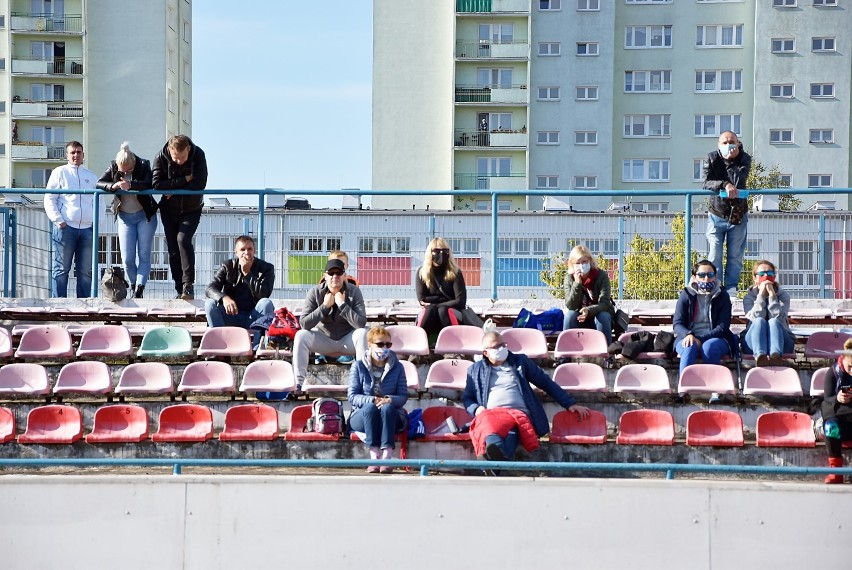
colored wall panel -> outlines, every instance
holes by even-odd
[[[360,285],[412,285],[411,256],[398,257],[382,256],[369,256],[359,255],[357,259],[358,270],[357,277]]]
[[[303,284],[314,285],[320,281],[323,276],[327,259],[326,255],[288,255],[288,267],[289,269],[287,282],[291,285]]]
[[[465,281],[466,286],[481,286],[481,258],[477,257],[478,258],[456,258],[456,262],[462,271]]]
[[[543,269],[543,260],[536,258],[498,258],[496,262],[497,280],[497,286],[541,286],[542,282],[540,277],[540,273]]]

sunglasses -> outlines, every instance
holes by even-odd
[[[450,250],[446,248],[442,248],[440,249],[433,249],[432,251],[432,255],[436,255],[441,253],[448,254]]]
[[[376,342],[375,345],[376,346],[380,348],[391,348],[393,344],[392,342]]]
[[[700,278],[711,278],[709,279],[715,278],[716,274],[717,273],[710,271],[712,272],[698,272],[697,271],[696,276]]]
[[[343,274],[343,272],[337,271],[331,271],[327,272],[327,275],[332,276],[342,276]]]
[[[762,271],[758,271],[754,274],[757,276],[768,276],[772,277],[776,274],[774,270],[760,270]]]

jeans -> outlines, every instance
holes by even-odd
[[[607,311],[599,312],[592,321],[587,318],[582,324],[578,320],[580,311],[567,310],[564,320],[563,330],[581,328],[596,329],[605,335],[607,345],[611,344],[612,340],[612,314]]]
[[[722,357],[729,353],[730,349],[726,340],[719,338],[711,338],[701,343],[700,348],[696,342],[687,348],[682,345],[682,339],[676,341],[675,346],[676,351],[680,358],[679,372],[682,373],[686,367],[697,362],[699,354],[703,363],[710,364],[720,364]]]
[[[513,460],[519,443],[519,436],[516,430],[512,430],[507,433],[506,438],[502,438],[499,434],[491,434],[486,437],[486,446],[493,444],[500,448],[503,452],[507,460]]]
[[[202,210],[183,212],[161,206],[160,211],[169,257],[169,262],[171,273],[177,292],[181,293],[184,285],[191,286],[195,283],[195,253],[192,240],[200,221]]]
[[[117,218],[117,228],[123,264],[125,268],[126,277],[131,287],[135,285],[146,285],[151,269],[151,253],[154,236],[158,225],[157,219],[154,215],[149,222],[143,209],[134,213],[127,213],[119,211]]]
[[[249,329],[254,321],[264,315],[272,315],[275,309],[272,301],[266,297],[259,300],[251,311],[241,311],[234,315],[227,314],[222,304],[208,297],[205,301],[205,310],[208,326],[212,328],[226,326],[234,326]],[[252,345],[255,346],[259,343],[261,335],[261,330],[253,331],[253,338]]]
[[[76,297],[81,298],[89,298],[91,292],[93,243],[91,227],[80,229],[67,225],[61,229],[53,223],[52,230],[53,263],[52,268],[51,297],[67,297],[67,290],[68,280],[73,259],[75,264],[76,280]]]
[[[297,332],[294,341],[292,362],[296,377],[296,382],[299,387],[304,383],[310,354],[314,352],[320,354],[332,356],[339,355],[355,355],[357,360],[361,360],[366,352],[366,328],[354,330],[338,340],[334,340],[318,330],[308,330],[302,329]]]
[[[793,335],[785,330],[780,319],[774,317],[769,319],[758,317],[750,322],[746,331],[743,346],[744,352],[756,355],[789,354],[794,351],[795,339]]]
[[[400,409],[390,404],[378,408],[374,403],[370,403],[352,412],[349,422],[352,430],[366,433],[366,446],[386,449],[394,449],[397,427],[403,425],[400,420]]]
[[[741,223],[737,225],[730,225],[727,219],[709,213],[706,235],[709,246],[708,258],[715,266],[719,274],[718,278],[724,289],[728,290],[737,288],[743,267],[743,257],[746,243],[747,233],[748,216],[744,215]],[[723,259],[723,246],[727,238],[727,248],[725,257],[724,272],[722,263]],[[720,278],[724,273],[724,279]]]

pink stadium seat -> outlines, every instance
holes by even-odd
[[[181,380],[177,388],[177,392],[210,392],[233,393],[235,389],[235,378],[230,364],[219,361],[197,361],[191,363],[184,369]]]
[[[482,342],[483,332],[481,328],[469,325],[457,325],[446,327],[441,330],[436,341],[435,354],[458,354],[467,355],[482,354]]]
[[[429,369],[425,383],[426,390],[439,389],[457,390],[464,391],[466,384],[467,371],[474,364],[470,361],[457,359],[444,359],[433,362]]]
[[[110,370],[106,363],[99,361],[75,361],[64,365],[60,371],[53,389],[53,394],[57,395],[73,393],[96,394],[106,394],[112,390],[112,382]]]
[[[96,410],[94,417],[93,431],[86,436],[86,443],[129,443],[145,441],[148,437],[148,418],[146,410],[142,406],[121,404],[101,407]]]
[[[26,431],[18,436],[18,442],[28,444],[70,444],[82,438],[82,419],[79,410],[75,407],[64,405],[49,405],[32,408],[28,414]]]
[[[407,360],[399,360],[405,371],[407,386],[409,392],[419,392],[421,389],[420,384],[420,380],[417,368],[413,363]]]
[[[626,392],[667,394],[672,393],[667,370],[661,366],[653,364],[637,364],[626,364],[618,369],[614,383],[613,392]]]
[[[594,329],[569,329],[561,332],[557,339],[553,357],[558,358],[593,357],[606,357],[608,354],[608,348],[604,334]]]
[[[231,407],[226,411],[224,422],[224,428],[219,436],[219,440],[236,441],[255,441],[259,440],[270,441],[278,438],[278,411],[271,406],[260,404],[247,404]]]
[[[527,328],[513,328],[502,331],[502,336],[508,347],[511,352],[516,353],[523,354],[533,359],[544,358],[548,357],[548,350],[546,338],[543,332],[537,329]]]
[[[269,391],[276,392],[287,392],[295,390],[295,377],[291,363],[283,360],[264,360],[250,363],[245,369],[239,391],[246,393],[252,393]]]
[[[423,409],[423,420],[426,432],[426,436],[420,439],[420,441],[440,441],[444,442],[449,441],[470,441],[470,433],[441,433],[442,427],[446,425],[447,418],[451,417],[458,428],[462,428],[464,425],[473,420],[467,410],[461,407],[447,406],[434,406]]]
[[[197,353],[199,357],[251,357],[253,353],[249,331],[245,328],[232,326],[207,328],[202,337]]]
[[[694,446],[735,446],[740,447],[744,445],[743,424],[741,417],[736,412],[721,410],[699,410],[689,414],[687,421],[687,445]]]
[[[132,354],[133,350],[132,341],[128,329],[120,325],[97,325],[84,331],[77,351],[77,357],[92,356],[127,356]]]
[[[284,433],[284,439],[288,441],[336,441],[340,439],[340,434],[321,434],[313,432],[307,432],[303,431],[308,421],[312,414],[312,404],[307,404],[294,407],[290,414],[290,428]]]
[[[769,366],[771,367],[751,368],[746,375],[743,387],[743,395],[792,396],[802,396],[803,392],[800,377],[794,368]]]
[[[637,361],[666,359],[668,356],[666,352],[660,351],[648,351],[639,353],[633,360]],[[631,340],[631,336],[635,331],[627,332],[621,334],[618,339],[623,344],[625,344]],[[619,357],[624,358],[623,356],[619,355]]]
[[[178,404],[163,408],[159,415],[159,427],[157,432],[152,435],[152,440],[156,442],[199,442],[212,439],[213,435],[212,411],[207,406],[192,404]]]
[[[12,395],[16,394],[27,395],[46,395],[50,393],[50,386],[46,370],[42,365],[33,363],[11,363],[0,368],[0,394]]]
[[[174,390],[172,375],[169,366],[161,362],[142,362],[128,365],[122,370],[119,381],[115,389],[115,394],[171,394]]]
[[[71,337],[65,328],[55,325],[40,325],[24,330],[14,357],[24,359],[45,359],[70,358],[74,356]]]
[[[412,356],[428,356],[430,353],[428,342],[428,337],[424,329],[420,327],[411,325],[390,325],[385,328],[389,332],[393,345],[392,349],[399,357]]]
[[[627,411],[622,414],[619,424],[619,432],[616,440],[618,444],[643,445],[673,445],[675,432],[673,416],[668,412],[660,410],[641,409]]]
[[[0,358],[9,358],[13,355],[13,351],[12,338],[10,331],[6,328],[0,327]]]
[[[566,391],[573,392],[603,392],[607,391],[607,385],[603,369],[598,365],[594,363],[584,362],[571,362],[558,365],[553,374],[553,380]]]
[[[838,351],[842,350],[846,340],[852,337],[849,333],[822,331],[816,331],[809,336],[806,342],[804,353],[805,358],[822,358],[835,359]]]
[[[813,372],[811,379],[809,394],[811,397],[824,396],[824,385],[825,377],[829,370],[829,367],[824,367]]]
[[[0,408],[0,444],[10,442],[8,441],[13,441],[16,435],[16,427],[14,414],[8,408]]]
[[[723,365],[698,363],[686,367],[681,374],[678,385],[678,393],[706,393],[735,394],[736,392],[732,375],[730,370]]]
[[[757,447],[815,447],[815,438],[811,416],[804,413],[788,411],[774,411],[764,413],[759,416],[756,423]]]
[[[606,444],[608,430],[605,414],[592,409],[588,418],[581,420],[579,414],[566,410],[562,410],[554,415],[549,439],[551,443],[574,444]]]

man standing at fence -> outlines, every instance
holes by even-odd
[[[738,284],[743,265],[743,257],[747,238],[748,204],[747,196],[743,198],[741,190],[745,189],[751,165],[751,157],[744,150],[736,134],[730,131],[722,132],[718,140],[718,148],[709,154],[703,166],[703,187],[716,193],[710,200],[707,229],[706,233],[709,245],[708,257],[716,267],[719,273],[724,273],[722,284],[732,299],[736,298]],[[727,251],[723,268],[723,247],[727,239]]]
[[[76,140],[66,143],[65,150],[68,163],[52,170],[46,189],[67,189],[69,193],[47,193],[44,197],[44,208],[51,222],[53,256],[51,290],[51,297],[67,297],[67,288],[72,259],[75,263],[76,279],[76,293],[78,298],[90,297],[92,275],[93,237],[92,233],[93,215],[93,195],[71,193],[72,190],[87,189],[95,189],[98,178],[96,174],[82,166],[84,155],[82,144]]]

